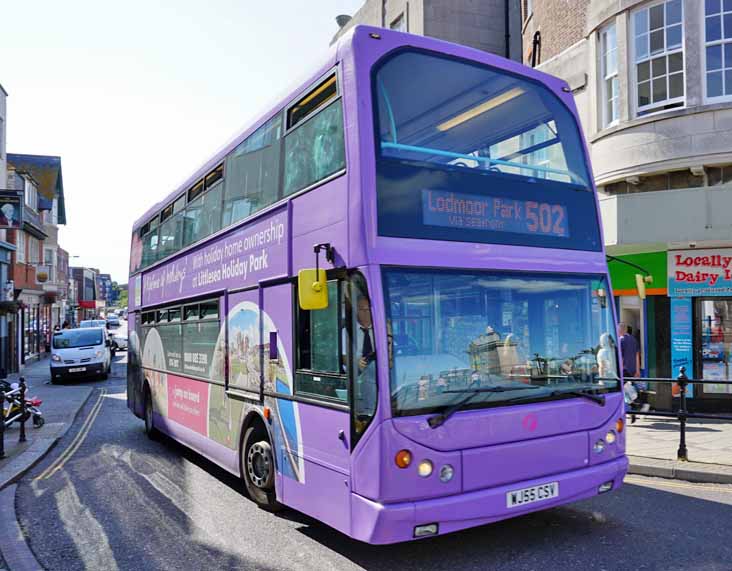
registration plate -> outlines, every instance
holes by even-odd
[[[506,496],[507,500],[507,508],[516,507],[557,497],[559,494],[559,486],[558,481],[507,492]]]
[[[86,367],[79,367],[75,368],[70,368],[69,371],[71,373],[79,372],[83,372],[86,371]]]

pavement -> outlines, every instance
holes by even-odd
[[[43,402],[40,407],[46,421],[42,428],[34,428],[31,421],[26,423],[26,443],[19,442],[20,427],[17,423],[6,429],[4,437],[6,458],[0,460],[0,490],[17,480],[43,457],[69,429],[79,411],[91,394],[93,386],[78,384],[50,385],[49,359],[45,358],[26,366],[20,374],[9,375],[8,381],[12,383],[23,376],[28,386],[27,396],[40,398]]]
[[[627,444],[626,449],[630,462],[630,473],[640,475],[679,479],[697,482],[732,484],[732,420],[691,419],[687,421],[686,442],[688,461],[677,461],[677,455],[680,439],[678,421],[672,418],[644,417],[639,415],[636,423],[627,425]]]

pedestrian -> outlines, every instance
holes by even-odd
[[[635,394],[639,395],[644,389],[641,384],[631,380],[631,379],[640,377],[640,362],[639,343],[632,334],[632,328],[623,322],[618,323],[618,332],[622,367],[624,380],[630,381]],[[642,404],[641,412],[647,412],[650,408],[648,403]],[[631,423],[636,423],[636,415],[631,413]],[[627,403],[629,409],[638,396]]]
[[[65,320],[62,325],[62,329],[70,329],[70,325],[68,321],[69,320]]]

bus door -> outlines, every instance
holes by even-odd
[[[282,449],[280,456],[286,461],[286,454],[291,453],[297,460],[298,473],[292,478],[283,472],[283,501],[288,505],[325,522],[348,534],[350,522],[350,444],[349,371],[346,328],[345,297],[346,280],[329,275],[328,288],[329,305],[324,309],[307,311],[300,308],[295,291],[289,285],[265,289],[264,308],[282,317],[294,307],[294,328],[286,332],[282,326],[280,333],[286,347],[292,347],[293,379],[293,401],[289,402],[298,432],[296,443],[292,437],[279,445],[287,444],[290,450]],[[289,343],[290,331],[294,331],[294,343]],[[282,406],[283,399],[277,399]]]

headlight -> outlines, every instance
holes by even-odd
[[[61,362],[62,360],[59,354],[52,354],[51,359],[52,361],[57,362]]]
[[[431,461],[425,459],[420,462],[418,466],[418,472],[419,476],[423,477],[427,477],[431,475],[433,471],[433,465]]]
[[[98,359],[102,358],[104,354],[104,351],[102,350],[97,350],[95,354],[95,357]]]
[[[594,452],[598,454],[602,453],[605,447],[605,442],[603,439],[599,439],[594,445],[593,448]]]
[[[608,431],[605,437],[605,441],[609,444],[613,444],[616,440],[616,435],[614,431],[610,430],[611,431]]]

